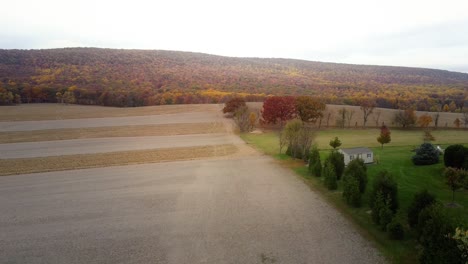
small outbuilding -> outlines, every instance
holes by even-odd
[[[364,147],[356,147],[358,148],[353,148],[339,149],[339,152],[343,154],[344,156],[344,160],[346,167],[349,163],[349,162],[355,159],[359,158],[363,160],[365,164],[372,163],[374,162],[374,156],[373,151],[368,148]]]

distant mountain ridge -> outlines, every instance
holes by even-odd
[[[267,95],[308,95],[319,96],[329,103],[348,104],[355,104],[358,99],[364,97],[374,99],[380,107],[397,108],[405,108],[412,107],[421,110],[429,110],[433,107],[454,103],[459,110],[464,106],[468,87],[468,74],[441,70],[419,68],[344,64],[273,58],[238,58],[188,52],[155,50],[127,50],[88,48],[67,48],[44,50],[0,50],[0,89],[20,96],[23,102],[57,102],[57,92],[63,95],[68,91],[73,95],[76,103],[124,106],[135,106],[168,103],[194,103],[221,102],[232,96],[239,94],[251,100],[260,100]]]

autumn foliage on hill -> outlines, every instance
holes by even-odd
[[[0,104],[9,104],[20,101],[24,103],[57,102],[62,99],[59,95],[67,95],[67,100],[80,104],[91,104],[115,106],[137,106],[167,104],[213,103],[225,102],[231,98],[241,96],[247,101],[261,101],[268,95],[294,96],[307,95],[316,97],[325,103],[357,105],[360,99],[371,99],[376,107],[410,109],[428,111],[441,108],[445,111],[461,111],[465,105],[468,86],[468,74],[428,69],[397,67],[354,65],[282,59],[236,58],[186,52],[139,50],[122,50],[87,48],[67,48],[48,50],[0,50]]]

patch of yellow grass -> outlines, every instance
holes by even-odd
[[[92,138],[113,137],[126,137],[149,136],[183,135],[193,134],[222,133],[226,132],[223,123],[219,122],[212,122],[210,123],[192,123],[172,124],[150,125],[121,126],[117,127],[99,127],[91,128],[69,129],[59,129],[43,130],[29,131],[7,132],[0,132],[0,143],[38,142],[39,141],[65,140],[74,139]]]
[[[0,176],[41,172],[69,170],[122,165],[150,163],[155,163],[179,160],[187,160],[212,157],[226,156],[237,152],[238,148],[230,143],[225,145],[175,148],[116,152],[92,154],[87,154],[71,155],[15,159],[6,159],[0,160]]]

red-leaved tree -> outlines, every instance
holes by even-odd
[[[290,96],[272,96],[266,98],[263,105],[263,108],[261,112],[262,116],[262,122],[269,124],[276,124],[279,122],[282,127],[286,121],[293,119],[296,115],[296,101],[294,97]]]

